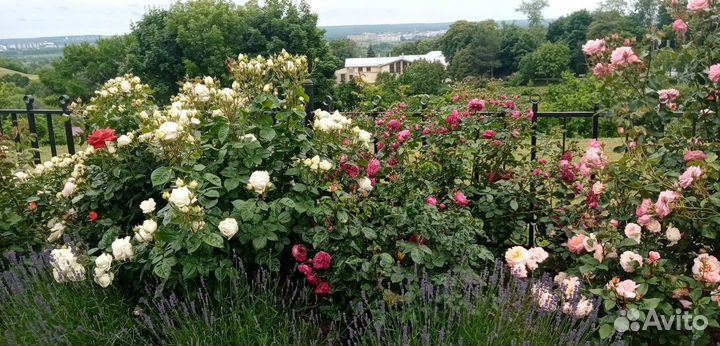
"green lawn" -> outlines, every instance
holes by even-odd
[[[0,67],[0,76],[12,74],[18,74],[26,77],[32,80],[38,80],[39,76],[32,74],[27,74],[13,70],[8,69],[6,68]]]

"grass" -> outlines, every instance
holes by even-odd
[[[38,75],[32,74],[28,74],[9,69],[2,67],[0,67],[0,76],[14,74],[18,74],[26,77],[32,80],[37,80],[39,79]]]

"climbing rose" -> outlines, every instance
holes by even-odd
[[[688,188],[694,181],[702,176],[703,172],[701,168],[697,166],[692,166],[687,168],[687,169],[679,178],[679,185],[684,189]]]
[[[404,131],[400,131],[397,136],[397,140],[401,143],[403,143],[412,137],[412,135],[410,131],[408,130],[402,130]]]
[[[620,66],[630,64],[634,64],[640,62],[639,58],[637,56],[633,51],[631,47],[619,47],[612,52],[611,57],[611,63],[616,66]]]
[[[628,223],[625,228],[625,235],[629,238],[634,240],[638,243],[642,242],[641,241],[641,233],[642,229],[640,225],[633,223]]]
[[[683,156],[684,161],[688,162],[693,161],[705,161],[706,157],[705,153],[702,151],[690,151],[686,153],[685,152],[684,158]]]
[[[634,262],[637,262],[639,268],[643,266],[643,257],[638,254],[634,252],[630,251],[626,251],[621,254],[620,259],[620,265],[627,273],[631,273],[635,271],[635,267]]]
[[[426,200],[426,204],[433,206],[437,206],[437,200],[435,196],[429,196]]]
[[[458,190],[455,194],[453,199],[456,204],[463,207],[468,205],[469,204],[469,200],[466,197],[463,192],[459,191]]]
[[[567,245],[570,252],[577,254],[581,254],[585,249],[584,244],[586,240],[587,236],[586,236],[582,234],[578,234],[569,239]]]
[[[298,271],[300,272],[307,277],[308,276],[313,274],[313,270],[312,269],[309,265],[305,264],[302,264],[298,266]]]
[[[509,267],[514,267],[520,265],[524,265],[527,260],[531,258],[531,253],[526,249],[520,246],[515,246],[508,249],[505,254],[505,258],[506,262]]]
[[[98,215],[97,212],[93,211],[90,211],[89,214],[89,220],[92,221],[96,221],[98,219]]]
[[[314,256],[313,261],[313,266],[315,270],[329,269],[331,266],[332,259],[331,255],[324,251],[320,251]]]
[[[493,130],[486,130],[485,132],[484,130],[483,137],[486,139],[492,139],[496,136],[496,132]]]
[[[680,95],[679,91],[675,89],[666,89],[658,91],[659,97],[660,102],[664,104],[675,101]]]
[[[117,138],[115,134],[115,130],[111,128],[104,128],[106,129],[95,130],[87,139],[87,143],[91,145],[95,149],[101,149],[107,147],[107,142],[114,142]]]
[[[679,197],[678,192],[667,190],[660,193],[658,200],[655,204],[655,211],[659,218],[663,218],[670,214],[674,205],[675,200]]]
[[[468,107],[470,111],[478,112],[482,112],[485,108],[485,101],[483,100],[477,99],[473,99],[468,103]]]
[[[652,264],[656,264],[660,260],[661,256],[659,252],[654,251],[650,251],[648,255],[648,262]]]
[[[303,262],[307,260],[307,249],[304,245],[300,244],[296,244],[291,248],[292,255],[297,262]]]

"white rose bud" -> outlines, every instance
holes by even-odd
[[[111,245],[114,258],[119,261],[123,261],[131,259],[133,255],[133,248],[130,242],[131,237],[129,236],[123,238],[117,238]]]
[[[232,218],[226,218],[226,219],[220,222],[218,226],[218,228],[222,235],[229,239],[231,238],[238,232],[239,228],[238,224],[236,220]]]
[[[157,135],[160,139],[168,141],[172,141],[176,140],[179,136],[179,132],[183,131],[182,130],[182,126],[175,122],[166,122],[161,124],[157,131]]]
[[[154,220],[150,219],[149,220],[145,220],[143,223],[142,228],[145,232],[151,235],[156,231],[158,226],[156,222]]]
[[[76,186],[73,182],[69,181],[64,185],[62,192],[61,190],[62,197],[68,198],[74,193]]]
[[[251,174],[249,181],[249,185],[248,183],[249,188],[255,191],[259,195],[264,193],[267,188],[271,186],[269,173],[266,171],[256,171]]]
[[[119,147],[122,147],[128,145],[132,142],[132,140],[129,136],[125,135],[121,135],[117,140],[117,143]]]
[[[373,188],[372,183],[370,179],[366,177],[364,177],[358,181],[359,187],[359,191],[364,192],[369,192],[373,190]]]
[[[110,286],[114,278],[114,274],[112,272],[96,273],[98,272],[94,273],[96,274],[94,278],[95,283],[96,283],[103,288]]]

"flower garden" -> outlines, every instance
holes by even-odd
[[[662,48],[660,37],[637,43],[619,35],[589,41],[583,48],[592,71],[616,106],[606,110],[626,140],[616,149],[596,140],[567,152],[553,146],[538,147],[535,162],[526,157],[534,113],[517,97],[458,87],[452,94],[433,100],[421,117],[413,117],[405,104],[399,104],[375,118],[318,110],[306,125],[304,82],[308,75],[307,58],[283,52],[266,58],[240,55],[226,63],[234,79],[227,84],[210,76],[187,80],[166,106],[156,106],[151,87],[130,74],[108,81],[89,103],[75,110],[88,134],[88,149],[34,166],[6,146],[1,153],[0,247],[5,254],[0,280],[1,344],[324,344],[336,345],[535,344],[620,344],[714,343],[720,341],[720,267],[717,234],[720,224],[720,117],[720,28],[720,4],[691,0],[687,7],[668,2],[681,45]],[[630,320],[647,321],[651,311],[666,316],[704,316],[705,325],[660,331],[620,328],[616,322],[630,311],[639,313]],[[607,159],[612,151],[619,153],[618,160]]]

